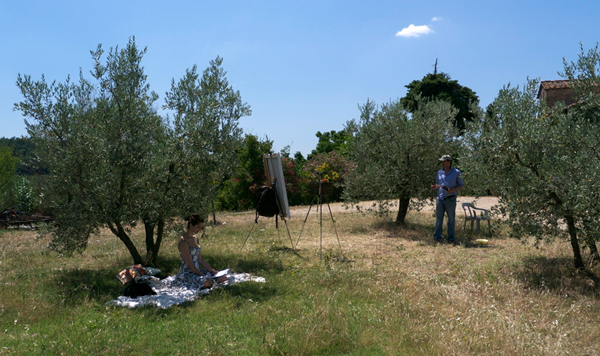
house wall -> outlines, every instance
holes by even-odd
[[[561,101],[568,105],[572,104],[576,102],[575,93],[572,89],[568,88],[563,88],[543,89],[542,87],[541,94],[541,98],[545,98],[546,102],[549,107],[553,107],[556,103]]]

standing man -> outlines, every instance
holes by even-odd
[[[443,167],[437,172],[436,183],[430,187],[433,190],[438,190],[436,205],[436,223],[434,235],[435,242],[441,242],[442,235],[444,214],[448,214],[448,221],[447,225],[448,239],[448,243],[455,243],[455,222],[456,192],[464,187],[464,182],[460,175],[460,171],[452,167],[452,157],[449,155],[443,155],[439,160]]]

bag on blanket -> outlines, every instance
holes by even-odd
[[[140,296],[152,295],[156,295],[157,293],[153,291],[151,287],[146,283],[132,283],[125,288],[124,293],[125,296],[133,298],[136,298]]]
[[[134,265],[125,269],[120,272],[119,273],[116,277],[124,285],[133,281],[137,278],[142,276],[148,274],[147,270],[141,265],[137,264],[139,265]]]

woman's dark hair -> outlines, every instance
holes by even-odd
[[[201,223],[204,223],[204,219],[199,215],[197,214],[193,214],[195,215],[190,215],[187,219],[188,227],[197,225]]]

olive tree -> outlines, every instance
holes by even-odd
[[[170,203],[181,216],[194,211],[206,214],[217,195],[217,190],[226,176],[231,176],[235,171],[238,161],[238,152],[242,144],[242,130],[237,126],[240,118],[251,115],[250,106],[242,101],[239,91],[235,91],[229,84],[225,72],[221,67],[223,59],[218,56],[200,76],[195,65],[177,82],[173,81],[171,89],[166,95],[166,103],[165,107],[174,111],[171,148],[165,161],[170,163],[171,179],[176,178],[176,182],[165,184],[165,188],[172,190]]]
[[[589,248],[593,258],[598,259],[598,252],[595,243],[600,235],[600,225],[597,220],[600,210],[597,203],[599,195],[596,183],[600,177],[600,109],[597,90],[597,78],[591,70],[600,64],[597,48],[589,53],[581,52],[578,62],[566,65],[567,78],[576,85],[580,102],[567,108],[562,102],[550,109],[537,99],[539,80],[529,80],[523,88],[506,86],[501,90],[485,116],[475,123],[465,138],[470,154],[464,161],[474,178],[489,183],[488,188],[500,197],[500,212],[506,216],[512,228],[511,233],[518,237],[533,236],[539,239],[563,237],[569,240],[573,251],[575,268],[585,268],[580,243]]]
[[[39,81],[33,81],[30,76],[19,76],[17,82],[25,100],[15,105],[26,117],[28,131],[36,144],[37,155],[47,166],[50,173],[46,177],[45,194],[51,201],[58,223],[49,229],[52,240],[50,248],[67,254],[85,249],[91,233],[105,226],[125,244],[135,263],[153,264],[157,257],[166,223],[173,217],[202,211],[211,195],[214,180],[228,163],[226,150],[230,141],[236,141],[236,115],[250,113],[246,108],[238,112],[234,107],[240,103],[232,99],[218,58],[199,80],[194,66],[178,84],[174,82],[166,104],[175,111],[173,126],[157,114],[155,107],[158,95],[151,91],[141,61],[147,49],[139,50],[133,37],[124,48],[111,48],[105,62],[101,61],[104,53],[101,44],[92,54],[95,65],[91,73],[94,83],[80,74],[79,83],[72,83],[69,77],[64,83],[47,83],[44,77]],[[146,259],[142,258],[129,233],[138,221],[143,221],[146,231]],[[180,102],[188,101],[190,105],[173,105],[174,96]]]
[[[457,144],[455,139],[457,132],[453,125],[453,119],[457,112],[447,101],[427,100],[418,98],[419,106],[410,114],[399,100],[378,106],[371,100],[360,107],[361,117],[358,123],[350,123],[356,130],[350,157],[357,167],[346,176],[346,198],[353,201],[375,199],[380,201],[380,207],[386,207],[386,201],[397,199],[399,208],[395,224],[404,224],[411,199],[415,198],[414,207],[418,209],[427,199],[432,197],[430,186],[435,182],[435,173],[440,169],[438,159],[442,154],[456,154]]]

